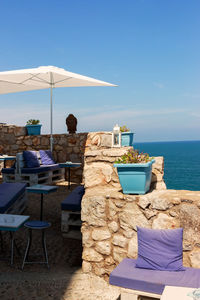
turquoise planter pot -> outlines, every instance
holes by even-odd
[[[26,125],[28,135],[40,135],[41,133],[41,126],[43,125],[39,124],[37,125]]]
[[[144,194],[149,191],[151,182],[152,172],[152,164],[156,161],[154,160],[151,161],[147,163],[125,164],[114,164],[114,167],[116,167],[118,172],[119,180],[124,194]]]
[[[121,135],[121,146],[133,146],[133,141],[134,133],[130,132],[122,132]]]

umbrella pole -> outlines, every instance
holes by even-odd
[[[50,105],[50,149],[52,153],[53,147],[53,102],[52,104],[53,100],[52,102],[53,95],[53,91],[52,84],[51,85],[51,90]]]

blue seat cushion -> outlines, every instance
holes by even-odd
[[[85,191],[84,186],[78,186],[67,196],[61,204],[61,208],[62,210],[79,211],[81,210],[81,201]]]
[[[158,294],[162,294],[165,286],[172,286],[187,287],[196,288],[200,287],[200,269],[194,268],[187,268],[183,271],[162,271],[158,270],[142,269],[136,268],[136,260],[127,258],[125,258],[110,274],[109,282],[110,284],[130,289],[146,292]]]
[[[29,221],[24,224],[25,227],[33,229],[43,229],[47,228],[51,226],[51,224],[45,221],[32,220],[34,221]]]
[[[1,172],[5,174],[14,174],[15,172],[15,168],[2,168]]]
[[[25,183],[3,183],[1,184],[0,185],[0,213],[4,213],[19,197],[25,193],[25,191],[27,184]]]
[[[39,167],[40,165],[40,163],[37,156],[37,152],[36,151],[32,151],[26,150],[28,151],[23,151],[23,155],[25,162],[26,167],[28,168],[32,168]]]
[[[50,165],[55,164],[55,162],[53,158],[52,153],[50,150],[39,150],[41,161],[42,165]]]
[[[52,170],[60,169],[59,165],[57,164],[53,164],[55,165],[41,165],[40,167],[30,168],[23,168],[21,169],[21,173],[24,174],[24,173],[29,174],[40,173]]]

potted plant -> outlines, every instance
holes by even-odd
[[[150,188],[152,172],[152,164],[156,161],[146,153],[141,153],[137,150],[129,149],[126,154],[120,157],[114,164],[117,169],[118,174],[120,183],[124,194],[145,194]]]
[[[26,126],[28,135],[40,135],[41,130],[41,126],[43,125],[39,124],[40,122],[39,120],[31,119],[29,121],[28,119]]]
[[[133,146],[133,139],[134,133],[130,132],[130,129],[127,128],[125,124],[124,126],[122,126],[120,127],[121,137],[121,146]]]

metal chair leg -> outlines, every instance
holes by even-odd
[[[45,260],[48,268],[49,268],[48,259],[47,251],[46,244],[45,230],[42,230],[42,242],[44,254]]]
[[[3,238],[2,231],[0,231],[1,247],[1,251],[3,252],[4,251],[4,247]]]
[[[22,266],[22,270],[23,270],[25,262],[26,262],[26,258],[28,258],[30,248],[32,240],[32,230],[30,229],[29,228],[28,239],[27,245],[24,257]]]
[[[14,257],[14,233],[10,231],[11,241],[11,265],[13,265]]]

